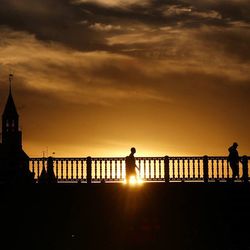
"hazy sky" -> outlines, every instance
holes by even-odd
[[[2,111],[8,94],[8,75],[10,71],[14,72],[13,94],[20,117],[24,149],[31,156],[41,156],[47,146],[50,155],[54,151],[56,156],[122,156],[127,154],[131,146],[136,147],[139,156],[190,155],[227,155],[227,149],[234,141],[238,141],[240,154],[250,154],[250,4],[248,0],[121,0],[0,0],[0,106]]]

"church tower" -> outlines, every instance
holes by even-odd
[[[34,179],[34,175],[30,172],[29,167],[29,156],[23,151],[22,146],[22,134],[19,128],[19,117],[12,95],[11,86],[13,78],[13,74],[9,74],[9,93],[8,97],[2,116],[2,143],[0,143],[0,183],[31,183]]]
[[[19,118],[14,101],[12,96],[11,87],[13,76],[11,73],[9,76],[9,95],[2,116],[2,145],[6,148],[19,150],[22,149],[22,134],[20,130],[19,132]]]

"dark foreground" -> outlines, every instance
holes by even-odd
[[[0,205],[1,223],[1,245],[8,244],[3,249],[58,249],[62,250],[67,249],[166,249],[173,250],[181,249],[185,250],[250,249],[250,186],[242,184],[196,184],[173,183],[169,184],[145,184],[141,187],[133,188],[117,184],[93,184],[89,186],[85,184],[60,184],[53,186],[36,185],[23,188],[0,186],[1,201]]]

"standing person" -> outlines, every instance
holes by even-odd
[[[133,147],[132,146],[130,155],[126,157],[126,179],[127,183],[128,183],[131,176],[133,176],[138,180],[136,171],[136,167],[139,171],[139,169],[136,164],[135,161],[135,159],[134,154],[136,153],[136,149]]]
[[[47,164],[47,181],[49,184],[52,183],[57,183],[57,178],[55,176],[53,168],[54,167],[53,164],[53,159],[52,157],[48,157]]]
[[[228,160],[227,160],[229,163],[233,173],[233,178],[231,179],[235,180],[236,177],[239,177],[239,165],[240,159],[237,149],[238,145],[235,141],[233,144],[233,145],[228,148],[229,153],[228,158]]]

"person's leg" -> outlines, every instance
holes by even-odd
[[[127,168],[126,171],[125,176],[126,174],[125,178],[127,184],[129,181],[129,172]]]
[[[236,175],[235,166],[231,163],[230,165],[232,170],[232,179],[234,182]]]
[[[236,175],[239,179],[239,164],[236,164],[235,168],[236,170]]]

